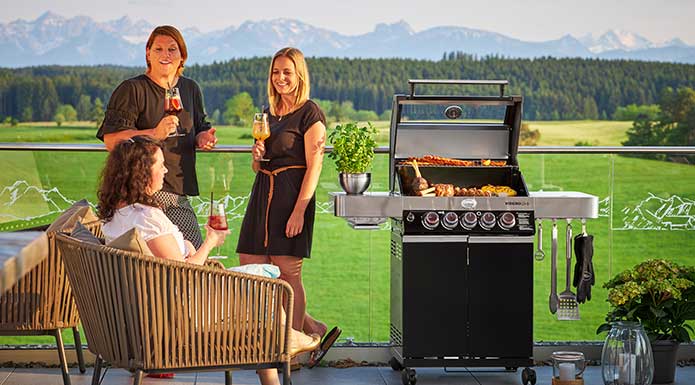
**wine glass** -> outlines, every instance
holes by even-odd
[[[268,113],[255,113],[253,121],[252,134],[255,139],[264,142],[270,135],[270,131],[268,121]],[[269,159],[263,158],[259,161],[269,161]]]
[[[213,213],[212,209],[208,219],[208,226],[216,230],[224,231],[228,229],[228,225],[225,210],[224,204],[220,202],[217,206],[217,211]],[[217,255],[207,257],[213,259],[224,259],[228,257],[226,256],[220,255],[220,246],[217,247]]]
[[[169,115],[175,115],[183,109],[180,95],[178,87],[174,87],[169,89],[165,93],[165,112]],[[168,135],[168,137],[185,136],[187,133],[179,131],[180,125],[177,123],[176,132]]]

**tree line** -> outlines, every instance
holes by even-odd
[[[495,56],[478,57],[458,52],[444,54],[441,60],[321,58],[308,58],[313,98],[333,102],[329,107],[338,115],[349,110],[347,102],[354,111],[373,112],[375,116],[388,116],[394,93],[409,93],[407,79],[506,79],[510,81],[507,93],[524,95],[524,119],[536,120],[610,119],[618,108],[633,104],[637,106],[657,104],[661,91],[667,88],[692,87],[695,83],[695,65],[621,60],[562,58],[513,59]],[[143,68],[108,66],[42,66],[17,69],[0,69],[0,120],[10,117],[22,121],[53,121],[61,105],[73,105],[79,119],[93,120],[96,105],[106,105],[112,91],[123,80],[143,72]],[[266,80],[270,57],[237,59],[206,65],[188,65],[184,73],[202,86],[207,112],[224,120],[230,98],[245,92],[251,97],[251,102],[257,110],[266,100]],[[497,88],[424,86],[416,89],[416,93],[441,94],[498,94]],[[487,112],[481,111],[479,115],[484,117]]]
[[[635,117],[632,127],[627,132],[627,140],[622,143],[626,146],[695,146],[695,89],[688,87],[681,87],[676,89],[668,87],[661,92],[657,105],[647,109]],[[695,156],[672,156],[667,159],[679,162],[695,163]],[[662,160],[668,157],[662,154],[652,154],[645,156]]]

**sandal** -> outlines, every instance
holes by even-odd
[[[338,327],[334,327],[331,331],[327,333],[318,349],[314,350],[311,354],[309,361],[307,365],[310,369],[316,366],[323,358],[330,348],[331,348],[342,332],[342,330]]]

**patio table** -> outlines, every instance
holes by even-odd
[[[48,240],[45,232],[39,231],[22,231],[20,232],[0,232],[0,295],[9,289],[21,278],[48,256]]]

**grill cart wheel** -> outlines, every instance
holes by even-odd
[[[401,373],[402,381],[403,385],[415,385],[417,381],[416,375],[416,371],[414,369],[410,368],[404,368]]]
[[[535,370],[532,369],[527,367],[523,370],[521,375],[522,379],[522,384],[525,385],[535,385],[537,380],[536,374]]]
[[[394,371],[400,371],[404,369],[403,365],[394,357],[393,357],[389,360],[389,364]]]

